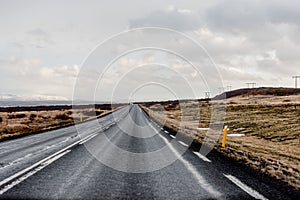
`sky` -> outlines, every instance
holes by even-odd
[[[294,87],[293,75],[299,75],[300,57],[300,2],[295,0],[282,1],[278,0],[264,0],[188,1],[162,1],[158,0],[148,1],[135,0],[113,1],[65,1],[32,1],[0,0],[0,100],[13,96],[22,99],[47,99],[116,101],[133,100],[159,100],[187,98],[203,98],[205,92],[210,92],[212,96],[218,94],[221,90],[244,88],[247,82],[255,82],[257,87]]]

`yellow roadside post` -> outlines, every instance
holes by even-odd
[[[226,141],[226,139],[228,128],[226,125],[223,130],[223,136],[222,143],[222,147],[225,147]]]
[[[80,122],[84,121],[83,120],[82,113],[80,113]]]

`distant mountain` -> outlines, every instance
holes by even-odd
[[[3,94],[5,95],[0,95],[0,102],[1,100],[8,101],[68,101],[68,99],[64,97],[60,96],[41,95],[21,95],[7,94]]]
[[[3,94],[5,95],[0,95],[0,107],[7,107],[28,106],[43,106],[64,105],[81,105],[102,104],[111,104],[111,102],[103,101],[99,101],[93,102],[95,101],[75,100],[76,101],[68,100],[67,98],[59,96],[41,95],[35,95],[27,96],[23,95]]]
[[[64,97],[59,96],[41,95],[21,95],[7,94],[3,94],[1,95],[0,96],[0,107],[5,107],[24,106],[31,106],[50,105],[71,105],[72,103],[73,102]]]

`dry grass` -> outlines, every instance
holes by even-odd
[[[111,110],[101,109],[85,108],[87,109],[62,109],[58,110],[36,111],[32,111],[10,112],[0,112],[0,140],[12,137],[23,135],[30,133],[34,133],[42,131],[60,127],[73,124],[80,121],[80,117],[81,115],[83,120],[87,120],[95,118],[106,113],[111,112]]]
[[[226,117],[225,122],[230,128],[229,133],[244,133],[246,137],[228,137],[226,147],[227,148],[223,148],[219,145],[215,146],[216,149],[227,156],[232,157],[251,166],[256,169],[282,180],[294,187],[300,189],[300,94],[293,96],[283,96],[279,97],[275,96],[265,96],[235,97],[227,100]],[[185,109],[189,109],[188,120],[183,126],[182,132],[192,137],[197,141],[201,143],[205,136],[206,132],[196,130],[190,127],[208,127],[211,116],[211,104],[207,103],[189,102],[190,107],[185,106]],[[178,104],[170,106],[162,104],[151,105],[151,113],[146,103],[143,108],[150,113],[157,121],[161,121],[163,114],[167,116],[165,125],[176,130],[178,129],[182,115]],[[152,109],[163,105],[165,110],[163,111]],[[200,106],[200,114],[197,110],[195,106]],[[200,119],[196,117],[199,114]]]

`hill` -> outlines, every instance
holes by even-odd
[[[271,87],[262,87],[258,88],[244,88],[231,91],[228,91],[214,97],[213,100],[220,99],[225,98],[223,97],[230,98],[238,96],[242,96],[259,95],[279,96],[284,96],[295,95],[300,94],[300,88],[296,89],[297,88],[285,88],[281,87],[277,88]]]

